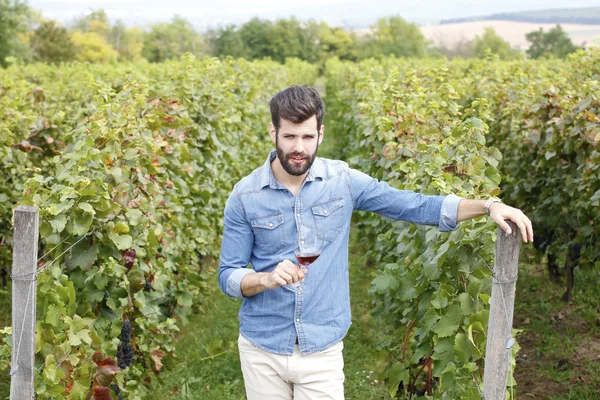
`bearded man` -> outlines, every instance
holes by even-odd
[[[236,184],[226,204],[224,214],[224,232],[219,270],[219,286],[227,295],[244,300],[239,311],[240,331],[238,346],[248,400],[293,399],[344,399],[343,340],[351,324],[348,270],[348,245],[351,217],[354,210],[372,211],[389,218],[439,227],[440,232],[455,230],[459,222],[487,214],[510,235],[510,229],[505,220],[512,220],[519,228],[524,242],[533,241],[533,231],[529,219],[519,210],[501,203],[499,199],[475,200],[463,199],[453,194],[445,196],[428,196],[410,191],[396,189],[348,166],[345,162],[316,157],[324,135],[323,122],[325,107],[317,91],[309,87],[292,86],[274,95],[270,103],[271,114],[270,135],[277,148],[268,155],[265,163]],[[306,271],[295,264],[294,248],[299,229],[307,229],[325,244],[318,257]],[[301,286],[288,291],[295,282],[302,282]]]

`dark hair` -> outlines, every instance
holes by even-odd
[[[321,98],[315,89],[305,86],[293,85],[276,94],[270,101],[270,106],[272,122],[277,132],[279,131],[281,118],[297,124],[301,123],[316,115],[317,121],[317,130],[320,130],[324,118],[325,106]]]

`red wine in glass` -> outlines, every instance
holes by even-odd
[[[320,254],[311,254],[305,253],[307,254],[296,254],[295,256],[301,266],[305,267],[311,264],[318,258]]]
[[[323,246],[323,242],[317,236],[316,231],[305,226],[301,225],[298,230],[294,252],[294,254],[301,268],[306,271],[306,267],[314,262],[320,256]],[[304,286],[303,282],[297,282],[283,286],[289,290],[300,293],[307,293],[309,292],[308,288]]]

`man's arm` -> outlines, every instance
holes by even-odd
[[[250,261],[254,240],[252,229],[247,220],[241,203],[234,191],[227,200],[224,213],[224,231],[220,258],[219,273],[219,284],[222,291],[229,296],[240,299],[260,293],[268,289],[273,289],[291,283],[303,280],[305,272],[297,266],[288,260],[279,263],[273,271],[258,273],[252,269],[246,268]]]
[[[432,196],[407,190],[400,190],[392,187],[387,184],[354,169],[349,169],[349,183],[354,209],[374,212],[378,214],[389,218],[411,222],[424,225],[438,226],[440,231],[445,232],[455,230],[458,225],[456,219],[458,205],[462,199],[456,195],[442,196]]]
[[[459,222],[484,215],[484,208],[485,200],[478,200],[462,199],[453,195],[445,196],[428,196],[410,191],[400,190],[390,187],[387,183],[379,181],[357,170],[350,169],[350,185],[355,208],[361,210],[371,211],[390,218],[408,221],[426,225],[438,225],[441,231],[450,231],[456,229]],[[493,203],[490,207],[490,216],[507,234],[511,234],[509,225],[504,220],[511,220],[519,227],[524,241],[533,241],[533,232],[531,221],[519,210],[501,203]]]
[[[241,282],[246,275],[255,274],[254,270],[246,268],[250,261],[254,239],[253,232],[245,217],[244,211],[240,201],[235,193],[235,188],[234,191],[227,200],[224,213],[224,230],[220,257],[219,274],[219,285],[222,291],[229,296],[236,298],[242,299],[243,295],[241,291]]]
[[[510,235],[512,233],[510,227],[505,221],[509,220],[515,223],[520,230],[524,242],[533,242],[533,230],[531,222],[523,213],[521,210],[517,209],[501,203],[492,203],[489,209],[490,216],[501,228],[505,232]],[[478,200],[464,199],[459,202],[457,213],[457,222],[459,222],[484,215],[484,208],[485,200]]]
[[[288,260],[285,260],[277,265],[277,267],[271,272],[263,272],[245,275],[241,283],[241,291],[244,297],[249,297],[267,290],[275,288],[299,281],[303,281],[306,272]]]

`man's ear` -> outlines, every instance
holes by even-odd
[[[323,124],[322,123],[319,133],[318,143],[320,146],[323,140],[324,132],[324,128],[325,128]]]
[[[275,128],[272,122],[269,125],[269,130],[271,138],[274,144],[275,142],[276,144],[276,137],[277,133]]]

